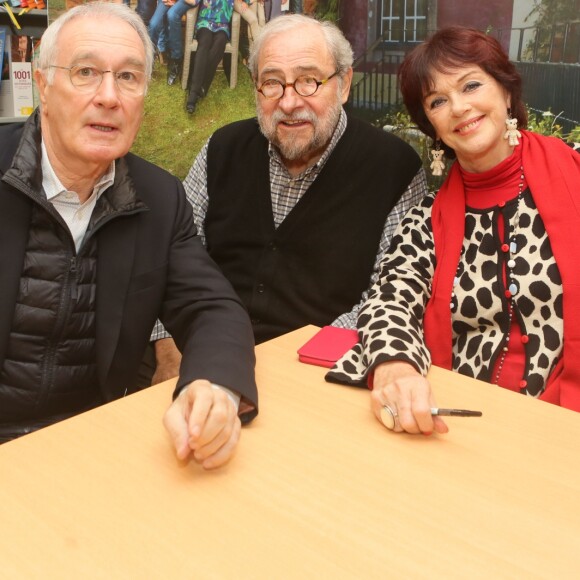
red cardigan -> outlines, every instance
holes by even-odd
[[[580,412],[580,155],[558,139],[544,137],[528,131],[522,131],[522,161],[527,182],[539,212],[543,220],[562,279],[563,293],[564,339],[563,355],[549,379],[541,399]],[[459,169],[456,163],[436,197],[432,210],[432,223],[437,264],[432,285],[432,295],[427,305],[424,317],[424,328],[426,343],[432,355],[432,363],[447,369],[452,368],[452,336],[450,302],[453,282],[463,242],[465,217],[465,193]]]

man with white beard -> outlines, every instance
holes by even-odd
[[[184,183],[198,229],[209,252],[235,288],[250,313],[257,344],[308,324],[356,328],[357,313],[378,273],[378,264],[403,214],[426,194],[426,182],[419,158],[410,146],[392,135],[348,115],[343,108],[351,88],[353,55],[351,46],[337,26],[301,15],[289,15],[268,22],[253,47],[249,63],[256,90],[257,118],[235,122],[216,131],[199,153]],[[164,350],[167,340],[158,340],[156,352]],[[171,369],[160,377],[171,376]]]

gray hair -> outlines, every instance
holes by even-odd
[[[279,16],[268,22],[263,28],[260,34],[253,44],[249,59],[249,67],[253,78],[257,80],[259,55],[265,42],[281,33],[294,30],[308,26],[315,26],[322,32],[336,68],[341,78],[351,67],[353,63],[353,51],[349,42],[338,27],[330,21],[320,21],[308,16],[297,14]]]
[[[47,71],[46,77],[48,84],[52,83],[55,70],[48,67],[55,62],[58,55],[60,34],[64,25],[78,18],[93,18],[101,16],[116,18],[129,24],[138,34],[143,44],[145,51],[145,71],[148,84],[151,79],[154,57],[154,48],[149,36],[147,29],[140,16],[126,5],[107,2],[91,2],[73,8],[64,13],[49,25],[42,36],[39,53],[36,62],[36,68]]]

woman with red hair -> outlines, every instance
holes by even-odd
[[[442,153],[455,160],[440,191],[411,210],[402,221],[382,264],[381,275],[358,317],[360,343],[347,353],[327,376],[328,380],[358,384],[373,384],[372,407],[376,417],[396,432],[420,433],[447,432],[447,424],[429,410],[436,406],[434,393],[425,375],[433,364],[580,412],[580,235],[580,156],[563,142],[526,131],[527,113],[521,98],[521,78],[497,41],[477,30],[456,27],[440,30],[408,55],[400,70],[401,90],[411,118],[433,142],[434,159],[440,159]]]

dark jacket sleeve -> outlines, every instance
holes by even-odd
[[[230,284],[207,253],[196,233],[191,208],[187,201],[182,186],[178,183],[176,216],[169,250],[166,289],[160,318],[175,340],[183,355],[176,395],[187,383],[197,379],[205,379],[240,393],[245,404],[253,408],[241,418],[247,422],[257,414],[257,392],[254,373],[255,362],[253,333],[248,315]]]

